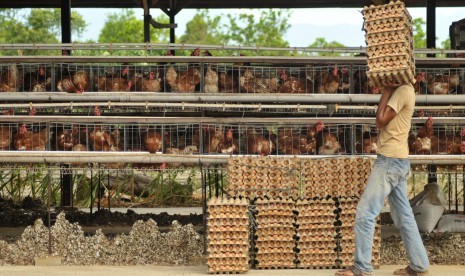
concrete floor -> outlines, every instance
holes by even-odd
[[[0,275],[17,276],[33,276],[38,275],[55,276],[66,276],[71,275],[84,276],[116,276],[123,275],[152,276],[202,275],[207,275],[206,266],[178,266],[174,267],[160,266],[91,266],[87,267],[83,266],[75,267],[77,266],[0,266]],[[326,276],[333,275],[338,270],[311,270],[290,269],[286,270],[250,270],[246,275],[280,276],[284,275],[301,276]],[[430,270],[430,275],[441,276],[461,276],[465,275],[465,266],[432,266]],[[380,269],[375,271],[372,275],[376,276],[391,275],[394,270],[403,266],[384,266]]]

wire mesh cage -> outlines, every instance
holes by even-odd
[[[355,130],[355,154],[377,154],[377,146],[378,134],[377,129],[375,125],[365,124],[357,124],[354,126]]]
[[[50,135],[49,129],[45,123],[1,123],[0,126],[0,149],[3,150],[34,151],[44,151],[49,149],[49,143]]]
[[[240,69],[239,84],[241,93],[278,93],[278,77],[277,68],[269,67],[248,66],[244,66]]]
[[[165,73],[165,80],[168,86],[169,91],[172,92],[182,93],[187,92],[200,92],[201,90],[202,69],[199,63],[191,63],[187,64],[176,64],[167,66]]]
[[[409,146],[410,154],[462,154],[462,142],[465,141],[464,137],[465,135],[464,127],[457,124],[433,124],[433,118],[428,118],[425,123],[412,125],[408,140]]]
[[[416,77],[415,92],[418,94],[444,95],[451,94],[463,94],[465,86],[464,84],[465,78],[465,71],[460,68],[455,68],[416,68]]]
[[[320,93],[331,94],[342,93],[346,94],[350,93],[352,82],[352,77],[351,77],[353,69],[350,65],[333,65],[331,66],[317,66],[313,67],[314,73],[315,93]]]
[[[141,124],[137,125],[125,124],[82,124],[72,123],[70,124],[55,124],[51,126],[54,134],[52,141],[52,149],[63,151],[129,151],[133,152],[148,151],[152,153],[181,154],[199,154],[199,128],[198,124]]]
[[[324,128],[321,132],[317,137],[317,154],[322,155],[346,155],[351,154],[354,150],[354,138],[351,136],[354,132],[353,125],[349,124],[325,124]]]
[[[93,83],[93,91],[102,92],[114,92],[123,91],[132,92],[163,92],[168,91],[165,81],[166,65],[161,64],[159,65],[154,64],[146,65],[128,65],[125,64],[121,65],[100,65],[92,67]]]

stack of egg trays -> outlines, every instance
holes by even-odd
[[[216,274],[225,273],[246,273],[249,268],[249,244],[250,246],[248,202],[247,199],[214,197],[209,200],[207,207],[207,248],[208,252],[207,261],[207,267],[208,273]]]
[[[336,216],[335,211],[336,209],[334,200],[330,198],[324,199],[315,198],[313,199],[298,199],[296,203],[297,223],[296,221],[297,231],[297,264],[299,268],[324,269],[331,269],[336,267],[337,252],[335,251],[336,239],[336,226],[335,228]]]
[[[364,27],[367,46],[367,60],[368,70],[367,75],[370,80],[374,82],[376,86],[380,86],[384,83],[388,81],[402,84],[415,83],[414,73],[415,71],[415,65],[413,51],[413,40],[412,19],[406,8],[404,3],[400,1],[391,1],[390,3],[383,5],[364,7],[362,12],[364,19]]]
[[[295,234],[295,228],[294,199],[277,199],[257,199],[255,202],[256,214],[255,221],[256,225],[255,234],[255,268],[262,269],[295,268],[295,242],[294,238]]]
[[[300,162],[297,158],[259,157],[246,156],[244,157],[235,157],[229,158],[227,167],[228,173],[226,192],[229,196],[239,196],[246,197],[252,200],[263,197],[278,198],[297,198],[299,193],[300,167]]]
[[[355,240],[354,228],[357,204],[360,200],[356,197],[339,197],[336,202],[337,210],[337,223],[336,221],[337,229],[337,244],[336,249],[338,253],[337,263],[339,268],[348,268],[354,264]],[[375,229],[372,252],[373,259],[372,260],[372,264],[375,268],[379,268],[381,239],[381,230],[379,220],[377,218]]]
[[[350,157],[334,157],[314,159],[301,161],[302,181],[301,198],[321,198],[347,196],[359,196],[363,193],[366,182],[371,171],[372,162],[372,158],[368,157],[362,157],[358,156]]]

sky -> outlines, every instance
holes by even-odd
[[[349,47],[365,46],[364,37],[364,33],[362,30],[363,19],[359,9],[337,8],[325,9],[322,8],[318,9],[291,9],[292,13],[289,22],[291,26],[285,37],[291,47],[306,47],[314,42],[316,38],[321,37],[325,38],[327,42],[335,41],[339,42]],[[107,17],[110,13],[118,13],[120,9],[85,9],[74,9],[82,15],[88,24],[87,31],[79,40],[83,40],[92,39],[97,40],[100,31],[104,24]],[[436,35],[438,38],[436,45],[439,48],[441,42],[448,38],[449,34],[449,27],[452,22],[465,18],[465,8],[436,8]],[[175,32],[178,37],[184,33],[186,24],[195,15],[196,10],[187,9],[180,12],[176,15],[176,22],[179,25]],[[209,13],[213,16],[227,13],[241,13],[250,12],[250,9],[218,10],[211,9]],[[426,8],[410,8],[409,11],[414,19],[420,17],[426,19]],[[138,18],[143,19],[143,9],[135,9],[135,14]],[[156,17],[162,12],[152,8],[151,13],[152,17]],[[259,15],[259,10],[255,10],[255,14]]]

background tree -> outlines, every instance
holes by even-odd
[[[343,44],[336,41],[332,41],[330,42],[326,41],[326,39],[322,37],[317,37],[314,42],[307,47],[314,48],[318,47],[323,48],[337,48],[344,47],[344,45]],[[321,52],[316,53],[317,56],[340,56],[343,54],[339,53]],[[313,55],[315,54],[311,54],[309,55]]]
[[[231,45],[270,47],[289,47],[289,43],[283,38],[290,27],[288,21],[292,12],[283,9],[275,10],[271,9],[261,11],[261,12],[257,20],[257,15],[244,13],[237,16],[227,14],[228,22],[223,25],[224,31],[224,43]],[[259,55],[273,55],[292,54],[290,53],[280,53],[276,51],[260,51]]]
[[[221,45],[224,40],[224,35],[222,32],[221,20],[221,16],[211,17],[208,10],[198,10],[194,17],[186,24],[186,29],[184,34],[177,41],[180,43],[192,44],[211,45]],[[177,51],[177,55],[189,55],[191,51]],[[214,53],[217,55],[220,53],[216,52]]]
[[[98,40],[99,43],[144,43],[144,26],[143,19],[138,19],[135,14],[134,10],[128,9],[123,9],[121,12],[109,14],[100,33]],[[163,42],[168,42],[167,38],[169,35],[169,31],[165,29],[155,29],[151,27],[150,40],[152,43]],[[105,54],[118,55],[142,55],[161,54],[161,51],[156,51],[153,53],[148,53],[142,50],[139,51],[135,50],[119,50],[117,51],[108,52]],[[169,20],[167,16],[162,15],[154,19],[161,23],[167,23]],[[161,39],[165,41],[160,41]]]
[[[414,43],[414,48],[426,48],[426,34],[425,29],[426,23],[424,19],[422,18],[415,18],[412,23],[413,23]]]
[[[32,9],[28,10],[6,9],[0,9],[0,24],[3,28],[0,28],[0,43],[58,43],[61,39],[61,14],[60,9]],[[82,16],[77,11],[72,11],[71,15],[72,19],[71,26],[72,35],[80,37],[86,29],[87,25]],[[37,55],[38,54],[51,54],[50,51],[37,51],[30,50],[26,51],[21,51],[19,54]],[[16,51],[2,51],[0,54],[18,54]],[[56,51],[52,53],[56,55]]]

